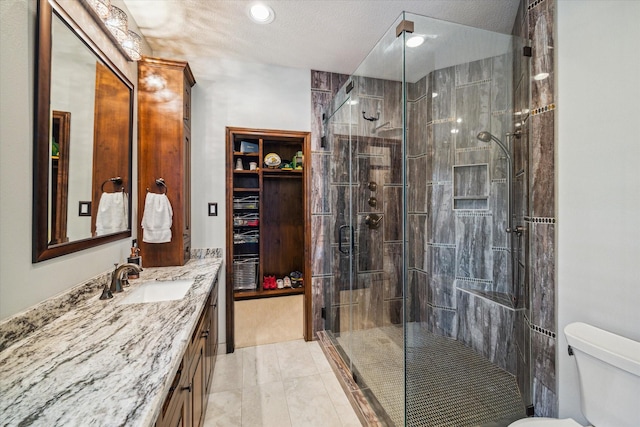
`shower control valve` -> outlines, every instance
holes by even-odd
[[[370,229],[377,229],[380,227],[380,223],[383,217],[377,214],[370,214],[365,217],[365,223],[368,227]]]

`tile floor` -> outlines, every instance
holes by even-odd
[[[361,424],[342,389],[317,341],[308,342],[297,340],[287,342],[237,349],[233,354],[223,354],[218,357],[214,371],[213,384],[205,417],[204,427],[229,426],[256,427],[260,426],[291,427],[303,426],[308,427],[359,427]]]

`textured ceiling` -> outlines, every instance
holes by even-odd
[[[266,25],[255,24],[248,18],[247,9],[255,1],[231,0],[123,0],[152,49],[154,55],[187,60],[208,58],[217,59],[225,58],[242,61],[351,74],[400,15],[404,11],[502,33],[511,33],[520,0],[263,0],[275,10],[276,17],[273,23]]]

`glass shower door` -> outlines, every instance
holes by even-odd
[[[325,223],[330,229],[331,253],[325,255],[331,257],[332,273],[329,286],[325,290],[326,321],[325,329],[351,371],[352,367],[352,293],[354,278],[353,256],[355,252],[352,185],[354,181],[353,174],[353,164],[351,98],[342,88],[334,102],[333,108],[325,125],[325,143],[331,153],[329,159],[330,183],[329,198],[331,209],[331,217]]]
[[[402,40],[389,33],[378,44],[337,95],[337,106],[326,124],[327,148],[330,152],[330,203],[332,211],[331,237],[332,241],[332,283],[324,298],[328,303],[327,329],[349,367],[355,382],[388,425],[404,425],[403,286],[403,224],[404,220],[403,195],[403,124]]]

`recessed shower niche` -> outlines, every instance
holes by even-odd
[[[489,173],[489,164],[471,164],[469,165],[453,165],[453,209],[458,210],[462,209],[469,210],[488,210],[488,205],[490,184]]]

